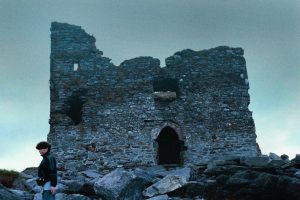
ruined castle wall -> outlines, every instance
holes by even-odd
[[[247,109],[250,101],[248,91],[249,87],[248,83],[246,67],[242,49],[238,48],[218,47],[218,48],[197,52],[189,50],[182,51],[177,53],[173,56],[166,59],[168,76],[178,77],[180,85],[181,99],[178,109],[174,110],[180,110],[178,117],[182,123],[182,127],[186,137],[186,142],[190,146],[185,154],[186,160],[192,162],[201,155],[202,159],[218,155],[230,154],[245,155],[253,155],[257,153],[255,144],[256,138],[254,124],[252,117],[252,113]]]
[[[51,59],[50,96],[51,100],[49,141],[53,144],[53,150],[58,158],[59,168],[67,170],[76,170],[108,168],[120,165],[128,166],[137,165],[156,165],[158,152],[156,139],[163,128],[170,127],[177,133],[185,148],[180,152],[182,164],[192,163],[197,164],[215,156],[227,154],[242,155],[255,155],[259,153],[256,146],[256,136],[252,113],[247,109],[250,101],[248,92],[249,88],[245,61],[242,48],[217,47],[213,49],[201,51],[183,50],[166,59],[166,67],[161,68],[159,60],[151,57],[140,57],[125,61],[117,67],[95,47],[95,38],[87,34],[81,27],[53,22],[51,29]],[[156,98],[155,86],[161,80],[171,81],[178,88],[172,92],[172,99]]]

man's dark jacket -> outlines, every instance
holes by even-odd
[[[46,154],[42,155],[43,159],[40,164],[38,168],[38,176],[45,179],[46,182],[50,181],[51,182],[51,186],[55,187],[57,184],[57,173],[56,162],[55,158],[51,155],[49,151]]]

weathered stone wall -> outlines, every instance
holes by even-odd
[[[223,46],[203,51],[183,50],[166,59],[166,66],[161,68],[159,60],[151,57],[140,57],[125,61],[117,67],[95,47],[95,38],[87,34],[81,27],[62,23],[53,22],[51,29],[51,66],[50,89],[51,95],[50,131],[47,139],[53,144],[53,150],[58,159],[59,167],[66,170],[75,171],[87,169],[112,168],[118,166],[154,165],[158,164],[159,148],[157,138],[162,132],[167,127],[175,132],[178,138],[180,149],[180,164],[199,163],[204,162],[215,156],[224,155],[238,155],[253,156],[260,153],[256,141],[255,127],[251,112],[248,108],[250,101],[248,91],[249,87],[245,61],[242,49]],[[163,82],[172,86],[161,86]]]

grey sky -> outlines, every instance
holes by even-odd
[[[283,1],[279,0],[253,0],[249,1],[231,0],[219,0],[215,1],[203,0],[105,0],[0,0],[0,135],[1,139],[0,152],[0,168],[5,167],[21,169],[29,165],[35,165],[39,156],[34,151],[34,145],[40,140],[45,140],[49,129],[48,121],[49,115],[49,90],[50,22],[56,21],[79,25],[89,33],[95,36],[97,48],[103,51],[105,56],[111,58],[113,63],[118,64],[124,60],[139,56],[151,56],[161,59],[161,66],[165,65],[164,59],[178,51],[188,48],[196,50],[208,49],[221,45],[244,48],[250,84],[250,95],[251,101],[250,108],[253,112],[259,143],[264,153],[274,152],[278,154],[287,153],[292,156],[300,152],[300,124],[298,120],[300,116],[300,86],[298,82],[300,78],[300,2],[296,0]],[[26,152],[33,160],[22,160]]]

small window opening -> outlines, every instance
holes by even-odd
[[[162,78],[160,79],[154,79],[153,84],[154,95],[154,99],[160,101],[172,101],[176,99],[179,95],[179,90],[178,83],[177,79],[169,78]]]
[[[74,71],[78,71],[79,67],[79,64],[78,63],[74,63],[73,71],[74,69]]]
[[[84,103],[80,98],[80,96],[73,96],[69,101],[69,107],[70,105],[68,112],[67,110],[67,114],[72,120],[75,124],[76,125],[77,125],[82,122],[82,108]]]
[[[174,129],[173,129],[169,127],[165,127],[167,128],[163,128],[156,140],[158,144],[158,164],[180,164],[180,154],[182,142],[179,139],[177,134]]]

